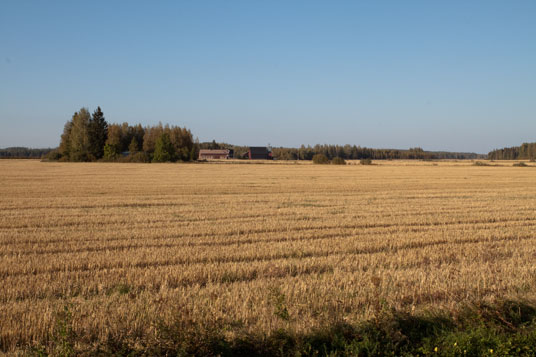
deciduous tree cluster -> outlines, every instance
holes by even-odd
[[[91,114],[87,108],[81,108],[65,125],[58,150],[50,155],[50,158],[65,161],[95,161],[99,160],[112,161],[158,162],[179,161],[189,161],[195,159],[198,153],[198,146],[194,141],[190,130],[176,126],[165,125],[148,126],[144,127],[140,124],[132,126],[127,123],[117,124],[108,124],[100,107]]]

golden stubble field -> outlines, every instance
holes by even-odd
[[[303,332],[336,319],[351,323],[373,317],[384,306],[411,311],[434,308],[455,310],[460,303],[509,297],[533,299],[536,285],[536,168],[506,165],[495,167],[473,166],[471,162],[420,162],[386,161],[373,165],[322,166],[302,164],[151,164],[45,163],[37,161],[2,160],[0,166],[0,351],[10,352],[32,344],[46,344],[57,328],[59,312],[68,310],[71,328],[90,343],[115,337],[135,344],[157,332],[157,325],[180,319],[202,324],[217,320],[229,326],[229,335],[239,330],[269,332],[281,327]]]

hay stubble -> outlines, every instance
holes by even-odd
[[[532,298],[536,282],[536,180],[533,168],[471,166],[468,162],[444,162],[437,164],[417,162],[383,162],[378,165],[319,166],[302,164],[290,165],[49,163],[5,160],[0,165],[0,350],[10,351],[35,342],[45,343],[54,331],[57,312],[69,305],[73,328],[90,341],[119,336],[132,342],[154,333],[156,323],[185,317],[197,322],[220,320],[241,330],[268,332],[282,326],[304,332],[334,319],[353,322],[372,317],[381,304],[412,311],[427,308],[455,309],[460,302],[511,297]],[[274,303],[274,290],[281,296],[289,318],[281,318]]]

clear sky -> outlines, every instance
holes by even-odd
[[[462,1],[254,1],[42,1],[1,0],[0,5],[0,147],[15,146],[45,147],[58,145],[64,123],[81,107],[95,108],[100,105],[108,121],[149,124],[168,123],[187,127],[202,141],[214,140],[243,145],[295,146],[320,143],[358,145],[379,148],[405,148],[420,146],[427,150],[469,151],[485,153],[494,148],[536,141],[536,0]]]

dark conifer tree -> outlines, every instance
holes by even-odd
[[[139,151],[139,145],[137,140],[135,136],[133,136],[128,148],[128,150],[131,155]]]
[[[88,132],[90,147],[90,155],[95,159],[99,159],[103,157],[104,153],[104,146],[106,142],[108,134],[108,125],[106,121],[102,111],[99,106],[94,112],[90,121],[88,125]]]

